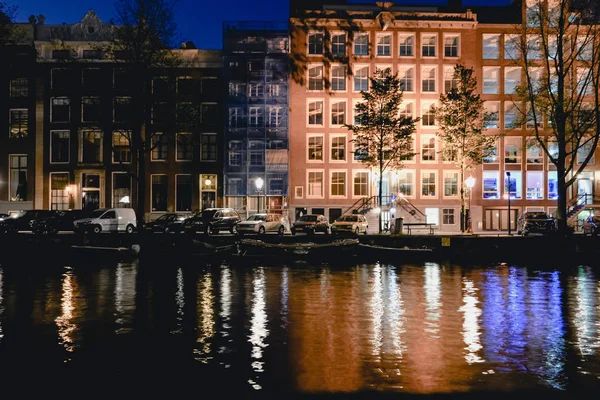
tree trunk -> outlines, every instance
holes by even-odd
[[[567,217],[567,186],[565,181],[566,177],[564,176],[565,172],[564,161],[558,163],[557,170],[557,193],[558,197],[557,204],[556,216],[558,224],[558,234],[561,236],[566,236],[568,232]]]
[[[382,191],[383,173],[383,169],[382,160],[380,163],[379,173],[379,177],[378,198],[378,205],[380,212],[379,210],[378,217],[378,233],[382,233],[382,221],[381,217],[382,195]]]
[[[460,229],[461,227],[461,233],[465,233],[466,215],[465,209],[464,188],[464,163],[461,163],[460,178],[460,195],[461,213],[460,211],[461,224]]]

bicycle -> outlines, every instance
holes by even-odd
[[[382,233],[391,234],[394,232],[394,226],[393,222],[389,221],[385,221],[382,229]]]

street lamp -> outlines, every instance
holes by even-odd
[[[258,193],[257,200],[257,205],[258,213],[260,213],[260,198],[263,185],[264,182],[262,178],[261,179],[260,177],[256,179],[255,182],[256,189]]]
[[[473,233],[472,227],[471,206],[471,192],[473,187],[475,183],[475,178],[471,176],[468,176],[470,177],[466,179],[466,184],[469,191],[469,197],[468,202],[469,200],[468,207],[468,233]]]
[[[511,184],[511,173],[507,171],[506,174],[508,181],[508,236],[511,236],[511,209],[510,204]]]

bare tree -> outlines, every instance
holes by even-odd
[[[600,77],[600,29],[596,2],[589,0],[574,2],[570,0],[548,0],[541,2],[528,2],[525,19],[517,29],[520,33],[514,44],[519,53],[514,55],[514,62],[523,69],[525,79],[517,90],[516,106],[521,110],[522,120],[535,133],[535,141],[556,168],[558,201],[556,215],[559,233],[563,235],[568,232],[567,216],[567,189],[572,186],[593,157],[600,135],[599,83]]]
[[[376,70],[370,80],[370,86],[368,91],[361,91],[362,101],[356,104],[355,109],[356,114],[354,124],[345,124],[344,126],[354,133],[354,156],[364,163],[377,169],[379,175],[378,205],[382,205],[382,190],[383,174],[386,170],[402,167],[402,160],[414,155],[412,148],[412,135],[415,131],[415,123],[419,120],[399,113],[399,108],[402,102],[403,93],[400,81],[396,74],[392,75],[391,70],[388,68],[384,70]],[[381,232],[381,214],[379,214],[379,232]]]
[[[173,42],[176,31],[176,24],[174,18],[174,3],[170,0],[117,0],[115,4],[116,18],[114,29],[114,38],[105,49],[109,58],[117,64],[121,64],[129,71],[131,96],[131,110],[128,122],[132,131],[125,136],[131,146],[133,170],[130,171],[136,183],[135,209],[139,219],[143,222],[146,199],[146,155],[155,147],[161,143],[152,131],[146,129],[153,111],[152,94],[153,78],[162,71],[166,71],[181,64],[179,58],[173,47]],[[166,112],[167,120],[162,121],[165,126],[172,126],[175,122],[174,113]]]
[[[484,122],[488,117],[484,111],[484,103],[477,91],[477,82],[473,74],[473,69],[458,64],[454,67],[453,78],[455,85],[449,92],[440,94],[440,107],[435,109],[435,117],[440,130],[437,135],[441,139],[443,147],[442,152],[444,160],[453,161],[460,169],[460,179],[461,232],[465,231],[466,224],[465,201],[465,172],[473,169],[483,163],[483,159],[493,152],[500,135],[492,135],[484,134]]]

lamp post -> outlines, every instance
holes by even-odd
[[[471,206],[471,192],[473,187],[475,183],[475,178],[471,176],[468,176],[470,177],[466,179],[466,184],[469,191],[468,208],[468,233],[473,233],[472,227]]]
[[[257,200],[257,205],[258,213],[260,213],[260,198],[263,185],[264,182],[262,178],[261,179],[260,177],[256,179],[255,182],[256,189],[258,193]]]
[[[511,173],[507,171],[506,174],[508,181],[508,236],[511,236],[511,209],[510,204],[511,184]]]

